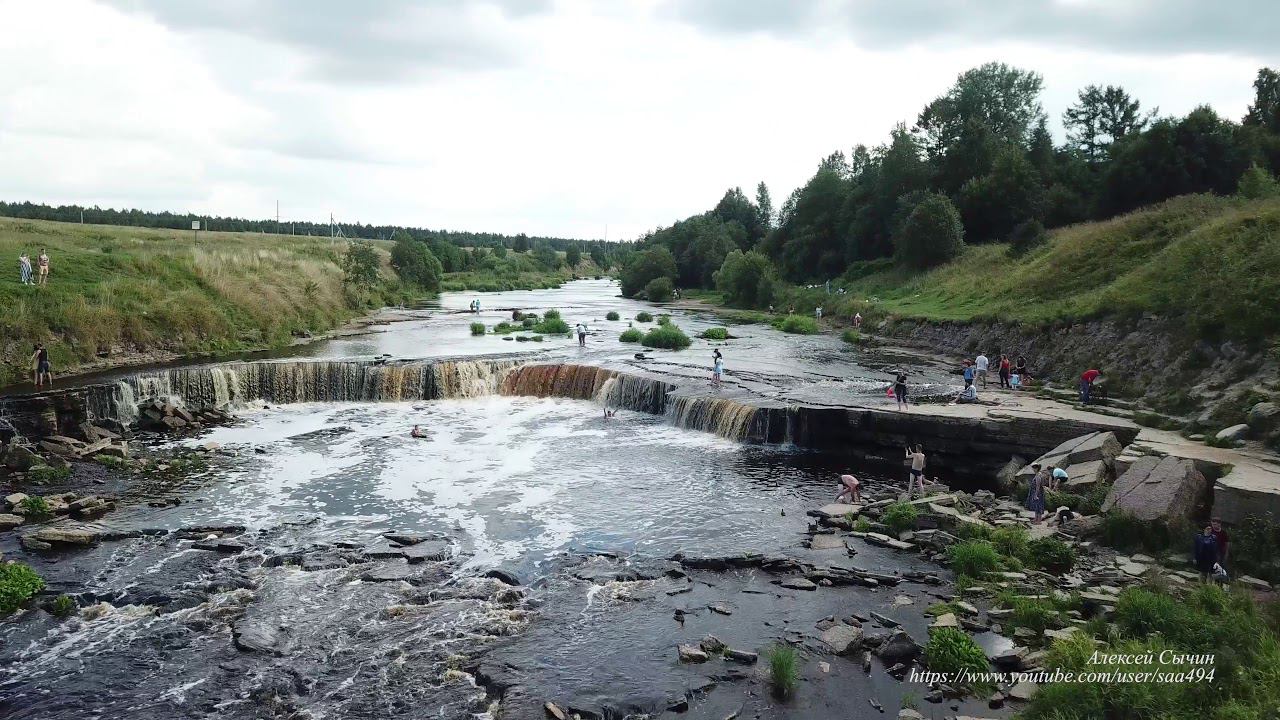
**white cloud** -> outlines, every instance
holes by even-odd
[[[332,210],[341,220],[586,237],[630,237],[711,206],[727,187],[767,181],[778,204],[830,151],[883,142],[895,121],[913,121],[920,108],[969,67],[997,58],[1045,74],[1045,108],[1056,118],[1087,83],[1122,83],[1147,105],[1178,114],[1206,101],[1231,118],[1243,114],[1260,59],[1247,52],[1204,50],[1189,54],[1150,41],[1131,53],[1117,43],[1079,42],[1032,27],[1021,36],[1007,26],[994,38],[902,34],[894,41],[870,42],[842,26],[814,25],[807,16],[717,15],[718,24],[681,18],[666,6],[508,0],[500,3],[435,2],[428,11],[400,0],[360,3],[227,2],[203,6],[159,0],[28,2],[0,0],[7,27],[0,44],[0,198],[113,205],[266,218],[279,199],[284,216],[323,221]]]

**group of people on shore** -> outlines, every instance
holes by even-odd
[[[19,256],[20,283],[24,285],[35,285],[42,286],[47,284],[50,266],[50,258],[46,249],[42,248],[36,260],[34,270],[31,257],[26,251]]]
[[[1000,388],[1016,391],[1026,388],[1033,378],[1028,367],[1026,357],[1019,355],[1013,362],[1007,354],[1003,354],[994,362],[982,351],[975,358],[963,360],[962,373],[964,386],[951,402],[959,404],[973,403],[984,404],[994,404],[979,399],[978,388],[979,382],[984,390],[988,387],[990,373],[994,364]],[[894,398],[899,410],[909,409],[907,372],[897,370],[894,381],[887,389],[885,394]],[[1082,404],[1090,404],[1095,386],[1102,378],[1102,372],[1092,368],[1083,372],[1080,378],[1079,399]]]

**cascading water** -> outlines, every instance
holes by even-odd
[[[714,433],[722,437],[740,442],[746,441],[753,430],[755,422],[760,415],[768,416],[760,408],[742,403],[732,399],[712,397],[683,396],[675,398],[669,414],[672,418],[673,424],[680,427]]]

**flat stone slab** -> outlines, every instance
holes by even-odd
[[[780,586],[785,588],[799,590],[812,591],[816,590],[818,586],[814,583],[806,578],[791,578],[781,581]]]
[[[812,514],[823,518],[842,517],[850,514],[857,516],[861,511],[862,505],[839,503],[832,503],[812,511]]]
[[[815,550],[833,550],[837,549],[844,550],[846,546],[844,538],[833,533],[820,533],[812,536],[810,540],[810,549]]]
[[[1135,462],[1115,481],[1102,506],[1103,513],[1118,509],[1144,521],[1168,521],[1185,520],[1195,515],[1209,497],[1208,481],[1191,460],[1169,456],[1163,458],[1145,457]]]

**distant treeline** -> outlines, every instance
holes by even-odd
[[[713,209],[648,233],[625,260],[622,276],[624,294],[638,294],[659,276],[685,287],[719,287],[735,304],[768,304],[772,278],[805,284],[856,276],[869,266],[895,265],[919,269],[948,262],[968,243],[1009,242],[1017,253],[1030,251],[1045,238],[1045,229],[1108,218],[1179,195],[1208,193],[1256,198],[1280,192],[1274,175],[1280,174],[1280,72],[1265,67],[1256,74],[1254,102],[1240,121],[1223,117],[1204,105],[1181,117],[1160,116],[1117,86],[1089,86],[1079,91],[1077,102],[1063,113],[1066,143],[1054,144],[1040,99],[1043,83],[1039,73],[991,62],[961,74],[949,90],[926,105],[912,124],[898,123],[885,144],[835,152],[821,160],[814,175],[786,198],[777,211],[763,182],[752,199],[739,188],[730,189]]]
[[[302,235],[325,236],[330,235],[330,225],[326,223],[273,219],[261,220],[182,213],[144,211],[136,209],[122,210],[74,205],[53,206],[28,202],[0,202],[0,216],[69,222],[183,230],[190,229],[192,221],[200,221],[202,230],[237,232],[286,233]],[[580,248],[601,245],[601,241],[586,241],[549,237],[440,230],[392,225],[374,225],[339,223],[343,236],[354,239],[389,239],[399,230],[419,240],[445,242],[461,247],[496,247],[500,245],[517,252],[526,252],[534,247],[546,245],[560,251],[567,251],[571,246]],[[612,249],[617,243],[607,243]]]

